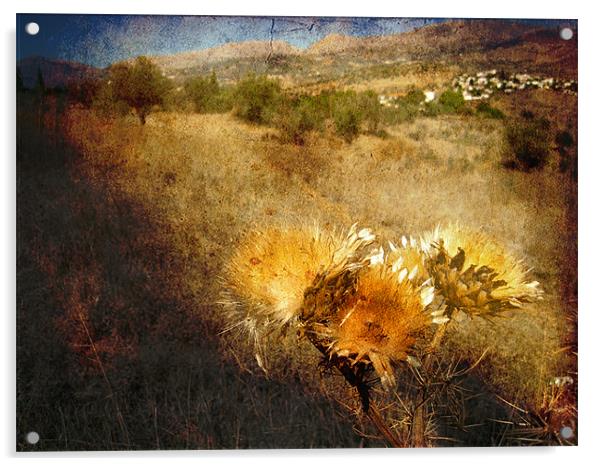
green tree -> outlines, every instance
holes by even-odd
[[[129,107],[134,109],[139,118],[142,125],[145,124],[147,115],[151,112],[152,108],[157,105],[162,105],[170,86],[168,81],[162,74],[159,68],[146,57],[141,56],[136,59],[133,65],[126,63],[121,63],[113,66],[110,70],[110,75],[109,84],[111,88],[113,97],[117,100],[125,102]]]

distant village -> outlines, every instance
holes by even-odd
[[[515,74],[507,76],[494,69],[482,72],[479,72],[475,75],[464,74],[456,78],[452,82],[452,88],[457,91],[462,92],[465,101],[487,99],[495,92],[503,92],[509,94],[519,90],[530,89],[547,89],[559,91],[569,94],[577,95],[577,82],[574,80],[565,81],[553,78],[545,78],[537,77],[524,73]]]
[[[455,78],[451,84],[453,90],[461,93],[465,101],[488,100],[495,92],[503,92],[507,94],[526,89],[545,89],[558,91],[572,95],[577,95],[577,80],[562,80],[555,78],[546,78],[538,77],[525,73],[520,73],[508,75],[495,69],[476,73],[475,75],[463,74]],[[379,104],[388,107],[398,107],[396,100],[398,96],[392,95],[379,95]],[[435,90],[424,90],[424,104],[434,101],[439,96]]]

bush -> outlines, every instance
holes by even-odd
[[[360,93],[353,91],[324,91],[317,95],[303,95],[287,101],[282,100],[279,110],[278,126],[287,140],[300,144],[304,143],[305,134],[310,131],[323,129],[325,119],[333,120],[336,134],[344,138],[346,142],[351,142],[363,130],[381,136],[385,134],[381,127],[384,117],[383,109],[379,103],[377,94],[371,91]]]
[[[355,92],[351,91],[343,93],[336,93],[333,97],[333,107],[332,114],[336,131],[338,135],[344,138],[346,142],[350,142],[359,135],[361,127],[362,118],[361,109],[357,101]]]
[[[561,148],[569,148],[573,146],[574,144],[574,139],[571,134],[571,133],[565,130],[564,131],[558,132],[555,138],[555,141],[557,145]]]
[[[95,96],[97,95],[102,84],[101,80],[91,79],[86,79],[72,83],[69,83],[67,87],[67,92],[70,100],[80,103],[86,108],[90,108],[93,104]]]
[[[489,103],[485,102],[480,102],[476,108],[477,114],[478,114],[487,118],[500,119],[506,118],[505,117],[504,113],[500,110],[494,107],[492,107]]]
[[[91,103],[91,107],[100,114],[104,116],[109,116],[113,117],[118,116],[124,116],[128,114],[130,110],[130,108],[127,103],[117,98],[114,93],[114,88],[109,83],[105,82],[98,89]]]
[[[366,128],[369,133],[377,135],[380,134],[382,119],[382,107],[379,102],[377,94],[373,91],[368,91],[357,95],[357,105],[362,119],[366,124]]]
[[[335,114],[334,122],[337,134],[344,138],[346,142],[350,142],[359,135],[361,118],[356,108],[350,107],[340,107]]]
[[[413,88],[406,95],[403,99],[406,104],[409,105],[419,106],[425,99],[425,95],[423,91]]]
[[[556,143],[560,158],[559,169],[563,173],[571,170],[574,179],[577,180],[577,161],[576,150],[572,149],[575,145],[575,140],[570,132],[566,130],[564,130],[557,133],[555,137],[555,143]]]
[[[193,104],[195,111],[201,113],[224,113],[230,111],[232,107],[232,100],[229,91],[221,87],[218,82],[215,73],[208,77],[197,77],[189,79],[183,87],[188,98]]]
[[[311,131],[322,130],[326,120],[332,121],[336,134],[350,142],[363,131],[382,137],[387,136],[382,127],[384,122],[388,123],[392,116],[385,114],[385,108],[380,105],[377,94],[372,91],[358,93],[354,91],[324,91],[317,95],[305,95],[286,97],[281,91],[277,83],[260,78],[251,77],[238,84],[235,91],[237,102],[236,114],[249,121],[256,123],[273,124],[280,129],[284,140],[298,144],[304,144],[306,134]],[[389,113],[398,109],[388,108]]]
[[[292,100],[286,105],[284,105],[278,120],[278,125],[284,140],[300,145],[305,143],[307,133],[323,128],[324,122],[328,115],[326,106],[320,96],[303,96]]]
[[[164,106],[168,111],[183,112],[192,112],[196,111],[195,105],[191,100],[183,87],[174,87],[169,91],[165,97],[164,102]]]
[[[271,80],[264,76],[249,75],[246,78],[239,82],[234,91],[234,96],[236,104],[235,109],[235,114],[239,117],[247,121],[258,124],[267,124],[273,122],[277,110],[283,99],[280,85],[277,81]]]
[[[544,167],[548,161],[550,152],[550,125],[549,121],[543,118],[525,118],[516,120],[507,126],[505,132],[505,136],[507,147],[508,157],[503,164],[508,168],[530,171],[534,169],[540,169]]]
[[[461,92],[450,90],[446,90],[439,98],[439,103],[443,110],[447,113],[452,113],[457,112],[461,110],[465,107],[465,103],[464,98]]]
[[[421,106],[424,100],[424,92],[415,89],[412,89],[409,93],[402,97],[395,99],[393,107],[381,107],[381,117],[383,122],[388,125],[394,125],[413,120],[420,112],[422,107]]]
[[[437,101],[428,102],[424,107],[426,115],[431,116],[436,116],[442,114],[455,114],[453,113],[468,114],[472,112],[466,105],[462,93],[457,91],[447,90],[441,94],[441,95]]]
[[[528,110],[522,110],[520,116],[526,120],[531,120],[535,119],[535,115],[532,111]]]

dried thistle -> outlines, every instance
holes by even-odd
[[[423,286],[416,286],[407,278],[399,279],[399,274],[393,272],[384,262],[365,268],[359,273],[355,293],[338,311],[335,322],[330,327],[332,341],[331,353],[339,357],[348,357],[353,365],[361,361],[371,363],[384,386],[390,387],[394,385],[393,363],[400,361],[415,361],[412,356],[414,342],[430,327],[431,319],[425,309],[432,301],[433,289],[427,283]]]
[[[394,365],[402,361],[419,368],[419,355],[424,356],[421,369],[412,371],[423,384],[419,394],[420,402],[412,416],[412,440],[422,445],[427,435],[429,416],[424,407],[429,397],[429,384],[425,383],[421,374],[433,370],[433,355],[441,342],[447,326],[442,325],[433,332],[432,324],[446,324],[452,316],[461,314],[491,316],[541,297],[539,283],[527,281],[528,269],[505,251],[503,247],[482,233],[466,231],[456,225],[436,229],[419,239],[401,237],[400,244],[388,243],[388,253],[381,245],[365,255],[365,248],[374,242],[375,237],[368,228],[358,231],[355,224],[347,233],[304,227],[268,228],[247,234],[226,265],[224,280],[226,315],[231,327],[246,331],[255,341],[257,362],[264,369],[262,351],[264,337],[273,332],[296,328],[298,336],[307,338],[324,356],[329,366],[336,367],[350,384],[357,388],[364,411],[383,435],[394,445],[400,444],[370,402],[370,384],[367,375],[374,369],[386,389],[395,387]]]
[[[303,316],[306,330],[325,347],[330,358],[343,359],[352,367],[360,363],[366,366],[372,366],[386,387],[394,386],[393,363],[399,361],[417,362],[412,355],[412,348],[418,336],[425,332],[431,324],[431,318],[425,310],[433,301],[434,291],[429,279],[418,284],[416,267],[410,261],[411,271],[399,266],[399,249],[392,245],[391,249],[396,252],[396,256],[385,255],[383,247],[376,249],[362,261],[364,268],[319,276],[306,292]]]
[[[421,248],[426,255],[426,263],[437,290],[443,297],[448,309],[443,317],[449,316],[456,310],[472,315],[492,316],[509,309],[522,307],[524,303],[530,302],[540,298],[542,292],[537,281],[528,281],[529,271],[521,261],[508,254],[500,244],[483,233],[465,230],[456,224],[451,224],[444,228],[437,228],[421,238]]]
[[[305,291],[315,281],[317,276],[336,276],[358,268],[358,251],[375,239],[369,229],[358,230],[354,224],[347,233],[325,230],[318,227],[271,227],[248,233],[227,263],[223,280],[224,289],[222,302],[226,309],[226,318],[229,323],[227,330],[240,329],[248,333],[256,344],[258,363],[262,366],[260,350],[263,338],[272,331],[283,330],[298,320],[304,300]]]

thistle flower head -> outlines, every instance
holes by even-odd
[[[358,274],[353,295],[340,307],[328,327],[331,342],[330,349],[331,355],[350,359],[352,365],[359,363],[371,363],[384,385],[390,387],[394,384],[394,380],[392,363],[396,361],[412,360],[411,356],[412,348],[418,335],[422,333],[430,326],[431,318],[425,310],[432,300],[434,290],[428,283],[423,286],[415,285],[407,276],[400,280],[398,271],[392,272],[387,256],[384,261],[362,269]]]
[[[456,224],[451,224],[443,228],[437,228],[421,238],[421,247],[427,256],[427,266],[435,284],[437,291],[441,293],[450,309],[459,309],[471,315],[492,315],[508,309],[521,307],[525,303],[539,298],[542,293],[538,282],[528,280],[528,270],[523,263],[507,253],[501,245],[483,233],[466,230]]]
[[[339,274],[359,267],[357,260],[359,250],[374,240],[374,235],[367,229],[358,230],[354,224],[347,233],[325,230],[318,227],[270,227],[248,233],[233,253],[225,269],[223,302],[226,306],[226,316],[230,323],[230,328],[243,327],[257,339],[273,330],[282,329],[297,319],[303,304],[305,291],[314,281],[319,274]]]

